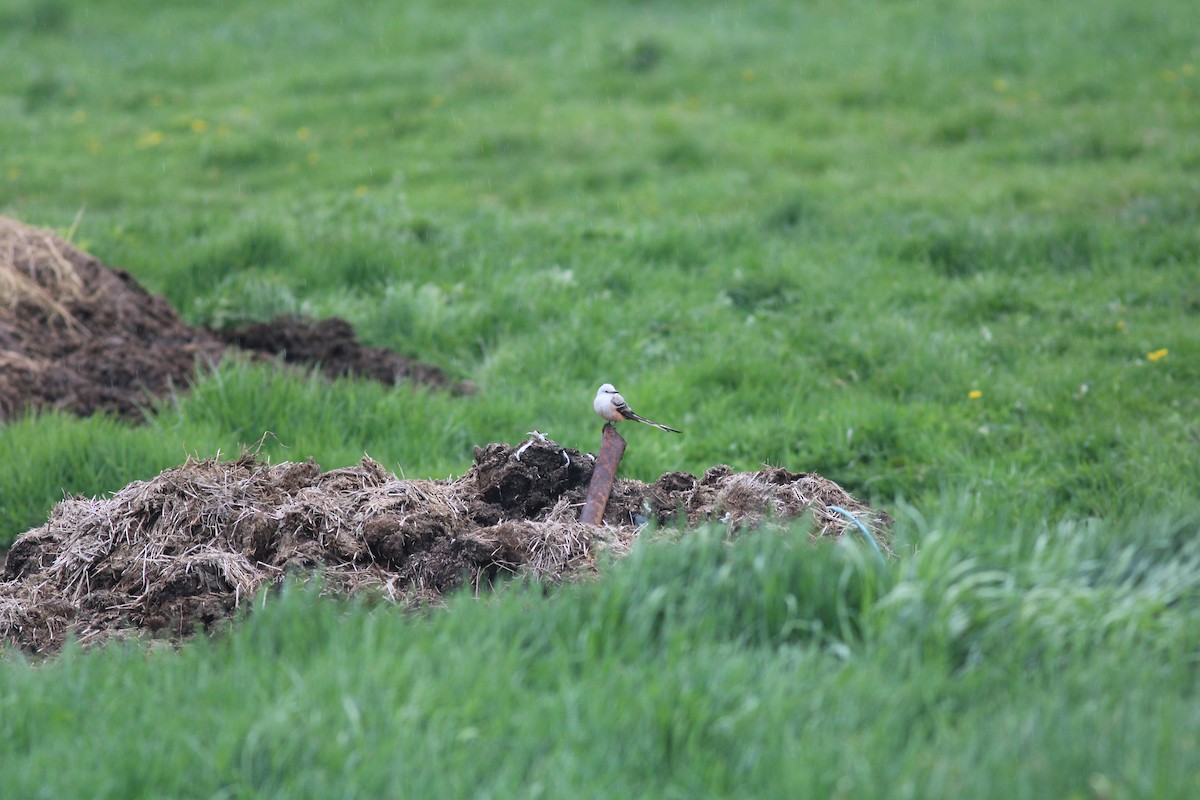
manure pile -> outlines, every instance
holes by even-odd
[[[729,523],[731,531],[759,530],[810,512],[815,519],[811,538],[841,538],[852,523],[824,509],[829,504],[850,509],[887,548],[889,520],[820,476],[772,468],[741,474],[719,465],[698,478],[683,472],[664,473],[653,485],[620,478],[614,487],[602,526],[583,526],[576,520],[594,467],[588,456],[536,438],[518,447],[496,443],[476,449],[473,467],[457,480],[400,480],[367,456],[356,466],[323,472],[315,462],[269,464],[249,454],[232,461],[191,461],[101,499],[72,498],[59,503],[44,526],[26,532],[13,544],[0,581],[0,641],[35,653],[55,652],[70,633],[87,646],[114,637],[145,635],[175,639],[229,618],[262,587],[279,584],[287,573],[323,574],[326,592],[366,591],[409,605],[435,603],[447,592],[466,585],[478,591],[504,575],[525,574],[550,583],[594,574],[599,554],[625,555],[645,523],[697,525],[710,521]]]
[[[286,317],[232,331],[213,331],[184,323],[163,297],[149,294],[126,271],[110,268],[53,233],[0,216],[0,422],[34,409],[57,409],[84,416],[103,411],[138,422],[149,399],[191,384],[198,364],[218,362],[231,346],[319,366],[327,376],[356,375],[390,384],[411,381],[468,392],[473,386],[468,382],[455,385],[439,368],[408,359],[386,350],[359,345],[349,324],[337,318],[317,322]]]

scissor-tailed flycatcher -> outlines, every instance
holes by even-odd
[[[682,433],[677,429],[650,421],[636,414],[629,406],[621,395],[612,384],[605,383],[600,387],[593,403],[593,408],[598,415],[607,420],[612,421],[632,420],[644,423],[665,431]]]

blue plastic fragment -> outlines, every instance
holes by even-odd
[[[826,508],[831,511],[837,512],[849,519],[855,524],[874,549],[881,562],[886,563],[886,560],[875,538],[861,521],[853,514],[847,510],[837,506],[830,505]]]

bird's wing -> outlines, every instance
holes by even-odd
[[[642,418],[633,411],[620,394],[616,394],[612,396],[613,407],[621,417],[632,420],[642,421]]]

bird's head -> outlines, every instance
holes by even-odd
[[[604,383],[598,390],[598,394],[602,395],[606,395],[616,394],[617,391],[613,385],[608,383]]]

